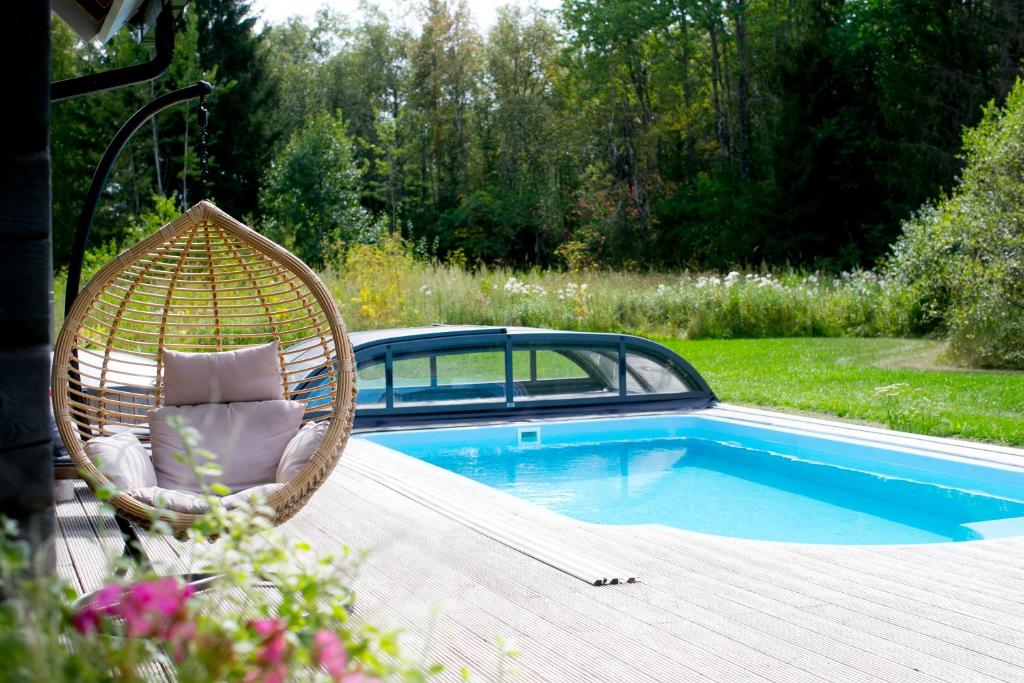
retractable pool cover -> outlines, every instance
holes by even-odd
[[[535,419],[554,417],[632,413],[706,407],[718,401],[709,386],[690,364],[666,347],[635,335],[577,332],[518,327],[438,326],[357,332],[351,334],[357,368],[358,395],[355,428],[359,430]],[[307,389],[329,383],[327,375],[310,379]],[[315,400],[316,390],[305,394]]]

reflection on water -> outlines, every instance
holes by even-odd
[[[820,543],[888,544],[973,540],[979,536],[962,524],[1024,515],[1024,504],[987,495],[745,447],[697,438],[661,438],[629,441],[519,447],[444,447],[431,444],[401,447],[403,451],[434,464],[570,516],[589,522],[611,524],[657,523],[706,533],[769,540]]]

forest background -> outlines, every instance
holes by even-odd
[[[351,17],[324,9],[311,18],[264,25],[248,0],[195,0],[178,18],[175,56],[169,71],[154,83],[54,104],[52,124],[54,261],[59,299],[76,220],[95,164],[117,127],[152,97],[203,78],[215,84],[210,107],[211,199],[321,270],[353,328],[437,322],[529,324],[686,337],[859,336],[931,336],[950,340],[948,359],[984,367],[1024,368],[1024,87],[1015,87],[1024,54],[1024,4],[1009,0],[569,0],[555,11],[512,5],[500,9],[487,32],[479,31],[466,1],[423,0],[412,20],[396,21],[370,4]],[[195,102],[165,112],[135,136],[115,167],[100,203],[86,265],[87,274],[199,198]],[[63,78],[140,62],[148,52],[124,31],[106,46],[81,46],[58,20],[53,21],[53,77]]]

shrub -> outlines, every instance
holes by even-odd
[[[372,240],[380,226],[358,202],[362,186],[362,174],[354,158],[353,144],[345,132],[345,125],[340,115],[320,113],[310,117],[303,128],[293,134],[266,174],[260,203],[267,217],[265,227],[268,235],[293,251],[312,266],[319,268],[332,261],[341,246],[352,242]]]
[[[0,647],[0,679],[44,683],[83,681],[125,683],[150,679],[159,666],[178,682],[232,681],[282,683],[286,680],[378,683],[384,680],[417,683],[433,679],[441,669],[402,658],[395,633],[382,631],[349,615],[354,596],[348,584],[356,562],[346,557],[317,556],[307,544],[269,526],[273,512],[256,500],[233,510],[225,509],[211,487],[204,487],[209,510],[189,532],[196,571],[220,576],[204,593],[172,576],[158,576],[123,561],[113,568],[104,588],[74,604],[74,591],[55,578],[33,578],[28,569],[28,551],[9,522],[0,531]],[[198,434],[181,421],[174,425],[187,449],[182,458],[200,475],[217,473],[211,455],[198,449]],[[220,536],[215,543],[206,542],[213,535]]]
[[[399,234],[384,234],[375,244],[357,244],[350,247],[345,256],[342,268],[343,276],[351,289],[351,295],[336,297],[347,320],[362,327],[384,327],[402,324],[408,314],[402,310],[407,299],[408,279],[413,272],[415,263],[410,245]],[[327,280],[333,280],[334,276],[329,275]]]
[[[894,248],[889,271],[911,287],[917,320],[924,324],[946,327],[952,353],[966,362],[983,367],[1024,369],[1024,84],[1019,80],[1001,109],[990,103],[979,126],[964,133],[964,172],[950,195],[924,208],[903,226],[903,234]]]

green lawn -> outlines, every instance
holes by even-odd
[[[941,436],[954,436],[1020,446],[1024,444],[1024,372],[969,371],[941,365],[942,343],[930,340],[830,338],[795,338],[787,339],[681,341],[672,339],[658,339],[690,361],[701,372],[722,401],[804,411],[878,423],[902,430]],[[876,387],[890,386],[887,396],[877,394]]]

